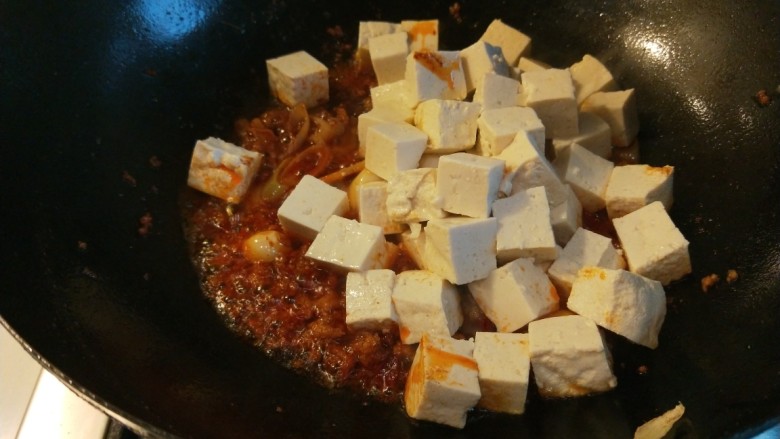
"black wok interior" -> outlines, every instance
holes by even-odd
[[[225,0],[0,1],[0,136],[4,209],[0,313],[4,322],[47,367],[60,375],[75,390],[139,430],[153,435],[197,437],[630,437],[638,425],[681,402],[686,405],[685,430],[690,437],[746,437],[780,422],[780,98],[780,1],[685,0],[631,1],[461,1],[459,18],[449,12],[454,1],[353,2],[344,0],[238,2]],[[615,341],[617,389],[604,395],[564,401],[531,400],[522,418],[475,413],[464,431],[408,420],[402,409],[326,390],[280,367],[226,329],[201,294],[185,248],[177,202],[185,181],[193,141],[213,134],[230,138],[235,118],[258,113],[268,98],[264,59],[301,49],[326,59],[334,40],[326,29],[340,24],[349,43],[355,40],[358,20],[436,18],[441,20],[441,47],[458,50],[474,41],[493,18],[499,18],[532,36],[535,56],[557,67],[567,66],[591,52],[609,67],[623,87],[636,87],[640,111],[642,163],[676,166],[674,220],[691,243],[694,274],[668,288],[669,310],[656,352]],[[723,277],[728,269],[738,270],[740,280],[702,292],[699,279],[713,272]],[[150,236],[139,237],[139,218],[147,212],[154,218]],[[775,101],[760,107],[754,95],[763,88]]]

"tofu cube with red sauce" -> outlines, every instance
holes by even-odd
[[[271,92],[279,101],[288,106],[292,107],[302,102],[308,109],[328,102],[329,95],[328,68],[323,64],[305,51],[299,51],[276,58],[266,60],[270,88]]]
[[[401,29],[407,33],[409,42],[409,47],[410,51],[434,51],[438,50],[439,42],[439,21],[434,19],[432,20],[403,20],[400,25]]]
[[[358,328],[379,328],[388,321],[397,322],[398,318],[392,302],[392,295],[396,274],[390,269],[376,269],[363,272],[351,272],[347,274],[345,295],[346,305],[346,324],[351,327]]]
[[[439,337],[427,334],[422,339],[417,349],[407,380],[404,395],[404,401],[407,414],[412,418],[439,423],[456,428],[463,428],[466,423],[468,411],[480,400],[481,394],[479,384],[477,363],[473,357],[474,343],[469,340],[458,340],[448,337]]]
[[[404,76],[406,83],[409,102],[413,106],[430,99],[446,99],[461,100],[466,98],[467,94],[465,75],[458,51],[419,51],[408,54]]]
[[[323,263],[339,271],[364,271],[372,269],[386,268],[388,261],[388,246],[381,227],[367,224],[333,215],[327,221],[306,252],[306,257]]]
[[[481,397],[478,406],[492,411],[513,414],[524,414],[530,375],[530,359],[528,347],[528,334],[506,333],[476,332],[474,339],[474,357],[477,363]]]
[[[277,213],[280,224],[285,230],[308,240],[313,240],[324,226],[327,220],[333,215],[343,216],[348,210],[349,206],[347,193],[324,182],[310,175],[305,175],[291,192],[279,208]]]
[[[442,336],[451,336],[462,325],[463,318],[458,291],[452,284],[438,275],[426,270],[410,270],[397,274],[393,290],[392,299],[398,318],[401,341],[406,344],[418,343],[425,333]]]
[[[262,154],[248,150],[214,137],[210,137],[206,139],[197,141],[193,150],[188,178],[188,186],[231,203],[239,203],[249,187],[262,162]]]

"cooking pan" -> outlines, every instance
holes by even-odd
[[[145,434],[157,436],[230,437],[629,437],[638,425],[681,402],[687,407],[682,432],[692,437],[746,437],[780,423],[780,96],[780,1],[683,0],[677,1],[458,1],[433,1],[353,2],[345,0],[238,2],[225,0],[5,1],[0,3],[0,141],[2,145],[3,239],[0,314],[3,322],[44,366],[98,407]],[[409,420],[401,408],[326,389],[280,366],[227,329],[202,295],[184,243],[178,201],[184,186],[193,140],[211,135],[231,138],[235,118],[257,114],[268,100],[264,59],[303,49],[328,61],[336,42],[354,42],[358,20],[440,19],[442,47],[457,49],[474,42],[493,18],[499,18],[532,36],[535,56],[555,66],[567,66],[591,52],[611,69],[622,86],[637,88],[641,126],[641,162],[676,166],[675,204],[670,214],[690,242],[694,273],[667,288],[669,310],[657,351],[614,341],[618,388],[607,394],[570,400],[545,401],[531,397],[525,416],[512,417],[473,412],[464,431]],[[704,294],[699,280],[712,272],[724,279]],[[740,275],[734,283],[724,281],[729,268]],[[336,24],[344,33],[342,41],[330,34]],[[761,89],[772,102],[760,103],[756,96]],[[143,234],[142,216],[152,221]]]

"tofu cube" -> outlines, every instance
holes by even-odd
[[[656,201],[620,218],[613,219],[613,223],[624,252],[630,271],[660,282],[664,285],[681,278],[692,271],[688,247],[689,243],[674,224],[660,201]]]
[[[368,44],[371,61],[374,72],[377,78],[378,84],[386,84],[396,82],[404,79],[406,64],[406,59],[409,52],[406,33],[402,32],[398,32],[374,37],[370,39]]]
[[[388,106],[384,107],[376,107],[358,116],[358,126],[359,154],[365,158],[365,153],[367,140],[368,128],[375,125],[383,123],[401,123],[412,124],[414,112],[408,109],[405,110],[401,107],[393,107]]]
[[[481,108],[480,104],[469,102],[453,100],[432,99],[420,103],[415,112],[415,125],[429,137],[428,152],[445,153],[463,151],[470,149],[475,145],[478,125],[477,121]]]
[[[405,20],[401,22],[401,29],[408,34],[409,47],[411,52],[428,51],[437,51],[439,40],[439,20]]]
[[[425,335],[416,351],[407,380],[404,395],[404,401],[407,414],[412,418],[439,423],[457,428],[463,428],[466,423],[468,411],[480,400],[481,395],[479,385],[477,364],[473,357],[474,342],[467,340],[463,340]]]
[[[515,260],[492,271],[487,278],[470,283],[468,288],[479,307],[496,326],[498,332],[510,333],[519,330],[530,322],[557,310],[559,306],[559,298],[554,286],[541,268],[537,267],[532,259],[522,258]]]
[[[421,102],[432,99],[442,99],[461,100],[466,98],[467,94],[465,75],[461,63],[459,52],[455,51],[420,51],[410,53],[407,59],[405,74],[404,78],[406,82],[409,101],[411,105],[415,106]]]
[[[389,220],[393,222],[406,223],[417,223],[434,219],[447,217],[447,213],[443,211],[439,205],[439,201],[436,180],[436,169],[430,168],[420,168],[400,172],[388,182],[386,207]]]
[[[382,228],[333,215],[327,221],[306,252],[305,256],[309,258],[323,263],[335,269],[343,271],[363,271],[374,269],[385,268],[388,262],[387,247]]]
[[[567,192],[567,196],[566,201],[556,206],[551,209],[551,223],[556,242],[559,245],[564,246],[568,243],[577,230],[582,226],[582,207],[576,195],[569,185],[565,185]]]
[[[498,223],[497,240],[497,254],[498,262],[502,264],[518,258],[533,258],[538,261],[554,260],[557,256],[556,244],[550,220],[550,209],[544,187],[539,186],[518,192],[509,197],[496,200],[493,204],[493,214]]]
[[[266,60],[270,89],[272,94],[282,103],[291,107],[301,103],[310,108],[323,104],[328,101],[329,95],[328,68],[305,51],[299,51],[276,58]]]
[[[522,56],[517,60],[516,66],[521,73],[524,72],[545,70],[551,68],[551,66],[543,62],[527,57]]]
[[[606,192],[606,205],[608,216],[612,218],[619,218],[653,202],[657,201],[661,202],[666,210],[670,209],[673,203],[673,180],[674,166],[653,167],[648,165],[627,165],[614,167]]]
[[[528,334],[477,332],[474,338],[474,357],[477,363],[481,397],[477,405],[492,411],[513,414],[524,414],[530,375],[530,358],[528,350]]]
[[[498,197],[498,191],[504,172],[504,161],[488,157],[483,157],[467,153],[456,153],[440,157],[437,173],[437,189],[442,209],[448,212],[478,218],[486,218],[490,215],[493,202]]]
[[[521,76],[525,101],[525,105],[534,109],[546,128],[547,138],[572,137],[579,133],[578,120],[578,107],[574,92],[574,87],[569,70],[556,69],[552,69],[523,72]]]
[[[389,180],[399,172],[405,170],[417,168],[420,158],[425,150],[428,138],[425,133],[409,124],[403,123],[382,123],[369,126],[366,136],[366,146],[365,167],[372,172],[385,180]]]
[[[547,271],[548,275],[555,285],[560,295],[564,300],[569,297],[569,293],[580,269],[590,265],[610,269],[624,268],[624,262],[612,244],[611,239],[583,228],[579,228],[572,237]]]
[[[579,396],[610,390],[617,386],[617,380],[611,369],[611,356],[595,323],[587,318],[576,315],[547,318],[531,322],[529,326],[529,348],[532,367],[539,392],[543,397],[566,397]]]
[[[501,48],[504,57],[508,63],[514,65],[521,56],[529,54],[531,49],[531,38],[518,30],[504,23],[499,19],[494,19],[487,28],[485,32],[481,37],[480,40]]]
[[[349,208],[347,193],[324,182],[310,175],[305,175],[284,201],[278,210],[277,214],[281,226],[287,231],[308,240],[313,240],[322,229],[332,215],[343,216]]]
[[[497,222],[495,218],[475,219],[460,217],[429,220],[425,229],[426,236],[424,254],[427,268],[443,277],[455,285],[462,285],[488,276],[496,267],[496,244]]]
[[[429,271],[421,270],[410,270],[399,273],[396,278],[392,294],[392,300],[398,315],[399,328],[401,341],[406,344],[418,343],[424,334],[447,336],[454,334],[464,321],[460,305],[460,297],[456,288],[440,276]]]
[[[481,81],[479,81],[473,97],[473,101],[481,104],[483,112],[489,109],[513,107],[517,106],[521,87],[519,81],[490,71],[485,74]]]
[[[532,108],[514,106],[512,107],[483,110],[477,121],[479,132],[479,148],[482,155],[491,156],[497,156],[512,142],[519,132],[523,131],[532,136],[535,145],[545,145],[545,127]]]
[[[538,186],[545,186],[548,202],[551,208],[567,201],[568,193],[566,187],[550,163],[544,155],[543,151],[538,148],[528,133],[521,131],[516,135],[514,139],[496,158],[504,160],[505,164],[505,176],[501,191],[507,194],[514,194]]]
[[[365,168],[355,176],[350,183],[347,189],[347,193],[349,201],[349,207],[353,212],[357,212],[359,208],[359,201],[358,192],[361,186],[368,183],[386,181]]]
[[[419,269],[427,269],[424,257],[425,239],[425,234],[421,224],[410,224],[410,229],[401,233],[401,246],[407,253]]]
[[[493,72],[506,77],[509,77],[509,67],[503,55],[501,48],[480,40],[460,52],[466,83],[466,87],[469,92],[474,91],[481,83],[485,75],[489,72]]]
[[[346,314],[346,323],[349,327],[372,329],[380,328],[388,322],[398,322],[398,317],[391,299],[395,282],[395,274],[392,270],[384,269],[376,269],[363,272],[351,272],[347,274],[345,294]]]
[[[559,175],[564,182],[569,184],[577,196],[584,209],[590,212],[596,212],[606,207],[606,191],[614,165],[611,161],[602,158],[578,144],[574,143],[560,152],[554,163]]]
[[[552,143],[556,154],[572,144],[576,143],[602,158],[609,159],[612,155],[611,132],[609,125],[594,113],[582,112],[579,115],[579,134],[572,137],[552,139]]]
[[[248,150],[217,138],[211,137],[202,140],[198,140],[194,146],[188,176],[188,186],[231,203],[239,203],[248,189],[262,162],[263,155],[257,152]]]
[[[357,190],[357,207],[358,219],[362,223],[375,225],[381,227],[385,234],[394,234],[401,233],[403,229],[401,224],[390,220],[387,211],[387,191],[388,183],[383,181],[367,183],[359,186]]]
[[[573,284],[568,302],[568,308],[580,315],[594,321],[597,325],[623,336],[635,343],[654,349],[658,346],[658,336],[666,314],[666,295],[660,282],[623,270],[613,270],[596,267],[584,267],[579,272]]]
[[[358,60],[364,63],[370,62],[369,43],[370,39],[378,36],[400,32],[402,32],[400,23],[396,23],[380,21],[359,21],[358,35],[357,54]]]
[[[415,102],[413,103],[408,93],[408,88],[405,80],[401,80],[390,83],[375,86],[370,89],[371,100],[372,108],[388,108],[396,111],[408,116],[409,120],[404,120],[409,123],[413,122]]]
[[[639,130],[639,124],[635,92],[633,88],[628,90],[607,92],[596,92],[583,101],[580,109],[584,112],[591,112],[597,115],[601,118],[610,126],[612,143],[614,146],[623,147],[629,146],[635,140]]]
[[[618,89],[617,85],[610,71],[596,58],[586,53],[581,60],[570,67],[571,74],[575,89],[575,94],[578,104],[581,104],[584,100],[595,92],[610,91],[614,91]]]

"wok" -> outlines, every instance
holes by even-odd
[[[450,1],[351,2],[344,0],[237,2],[224,0],[40,1],[4,1],[0,2],[0,139],[2,143],[3,239],[0,311],[4,323],[44,366],[91,402],[147,435],[212,437],[417,437],[440,436],[467,437],[627,437],[641,423],[682,402],[686,405],[685,432],[694,437],[746,436],[777,424],[780,410],[780,107],[775,89],[780,82],[780,2],[713,0],[599,2],[568,0],[513,2],[460,0],[460,15],[449,13]],[[624,88],[637,88],[641,126],[642,163],[676,165],[675,205],[670,213],[690,242],[694,273],[667,288],[670,308],[657,351],[616,342],[614,355],[619,388],[604,395],[548,402],[532,398],[524,417],[475,414],[464,431],[409,420],[400,408],[325,389],[281,367],[225,328],[201,293],[186,250],[177,206],[194,140],[211,135],[230,137],[234,119],[257,113],[268,99],[264,59],[302,49],[327,59],[330,26],[340,25],[347,41],[355,41],[358,19],[440,18],[442,47],[456,49],[472,43],[496,16],[533,37],[535,56],[555,66],[567,66],[589,52],[603,60]],[[724,277],[729,268],[741,275],[736,283],[721,282],[705,294],[698,281],[712,272]],[[139,236],[139,218],[149,212],[154,220],[148,236]],[[761,107],[753,96],[762,88],[776,101]]]

